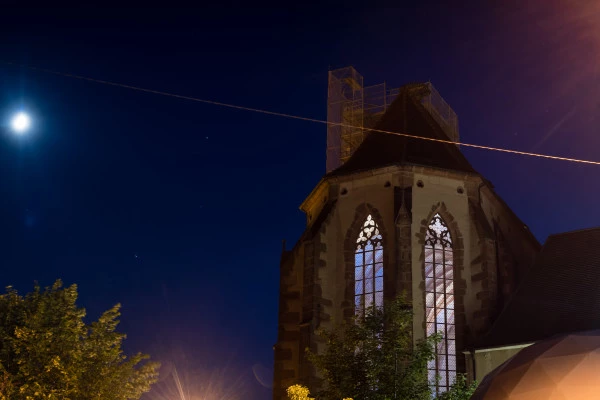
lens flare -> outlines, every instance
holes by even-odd
[[[176,367],[172,362],[161,367],[160,376],[160,381],[152,387],[149,393],[145,395],[143,399],[154,400],[244,400],[251,389],[250,384],[254,378],[250,373],[240,374],[228,368],[217,368],[213,366],[199,370],[190,371]]]

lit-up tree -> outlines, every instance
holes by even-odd
[[[64,289],[59,280],[51,287],[43,290],[36,286],[32,293],[22,296],[9,287],[6,294],[0,295],[0,400],[59,399],[94,400],[128,400],[139,399],[158,378],[158,364],[153,362],[141,363],[149,357],[140,353],[128,358],[123,353],[121,347],[125,335],[115,331],[120,313],[118,305],[103,313],[97,321],[90,324],[84,323],[85,310],[76,305],[77,287],[73,285]]]
[[[414,343],[412,335],[413,323],[412,309],[402,296],[380,307],[373,306],[365,310],[364,316],[360,314],[355,316],[353,320],[341,324],[330,330],[322,330],[320,334],[326,345],[323,353],[315,354],[307,350],[311,361],[323,378],[323,389],[315,395],[317,400],[337,400],[345,398],[352,398],[364,400],[431,400],[434,395],[428,379],[428,363],[436,357],[436,347],[442,340],[441,334],[436,333]],[[438,397],[445,400],[467,400],[474,390],[475,384],[469,386],[461,375],[454,385]]]

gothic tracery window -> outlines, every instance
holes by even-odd
[[[382,237],[378,225],[369,214],[362,227],[356,242],[355,259],[355,314],[358,316],[364,316],[365,312],[368,308],[373,306],[380,307],[383,305],[383,252]]]
[[[435,214],[430,222],[426,233],[425,248],[425,297],[426,331],[428,336],[438,333],[442,335],[443,339],[437,346],[435,359],[428,362],[428,378],[433,394],[437,395],[446,391],[456,381],[456,359],[454,281],[453,254],[452,239],[447,225],[439,214]]]

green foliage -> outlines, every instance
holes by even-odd
[[[469,400],[477,388],[478,383],[476,380],[469,385],[466,378],[464,374],[459,374],[455,383],[450,389],[450,390],[437,397],[438,400]]]
[[[343,323],[330,330],[320,330],[319,335],[325,340],[326,348],[321,354],[314,354],[307,349],[309,359],[324,379],[324,387],[316,397],[321,400],[337,400],[348,397],[364,400],[431,400],[432,395],[427,378],[427,362],[434,358],[435,345],[442,339],[438,334],[418,341],[413,345],[412,332],[413,328],[412,309],[402,295],[395,300],[384,305],[382,309],[372,309],[367,312],[365,318],[354,318],[351,322]],[[457,386],[452,393],[453,396],[460,395],[466,391]],[[465,399],[469,397],[448,397],[444,400]]]
[[[140,363],[149,357],[140,353],[129,358],[123,354],[121,347],[125,335],[115,331],[118,324],[120,304],[106,311],[96,322],[89,324],[84,323],[85,310],[76,306],[77,294],[76,284],[64,289],[58,280],[53,286],[43,290],[37,285],[33,292],[23,297],[10,287],[5,294],[0,295],[0,400],[31,400],[35,399],[86,400],[122,400],[139,399],[157,379],[159,364],[152,362]]]
[[[427,361],[433,357],[434,346],[440,337],[431,337],[420,341],[413,348],[412,337],[412,312],[402,296],[395,301],[385,305],[383,309],[371,309],[363,319],[355,319],[350,323],[344,323],[330,331],[322,330],[320,334],[327,344],[326,349],[322,354],[309,353],[309,358],[321,374],[327,384],[317,398],[325,400],[336,400],[346,397],[350,397],[368,400],[399,399],[432,399],[428,385],[426,370]]]

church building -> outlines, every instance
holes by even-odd
[[[417,340],[439,332],[444,338],[428,368],[432,383],[437,374],[441,377],[433,392],[442,393],[453,383],[458,373],[467,373],[470,378],[480,380],[495,367],[544,334],[540,332],[524,337],[514,337],[515,318],[535,320],[535,310],[527,314],[528,297],[515,295],[528,278],[530,270],[540,270],[539,263],[560,262],[552,251],[544,260],[542,247],[528,228],[494,190],[493,185],[474,169],[454,142],[459,142],[458,119],[450,107],[430,83],[416,83],[389,90],[384,84],[364,88],[362,76],[351,67],[329,72],[327,172],[300,206],[306,217],[306,230],[293,248],[283,250],[280,267],[278,340],[274,347],[274,400],[286,399],[285,389],[292,384],[303,384],[313,390],[318,383],[315,371],[306,357],[305,348],[319,352],[325,347],[316,332],[393,298],[405,292],[413,308],[413,338]],[[562,235],[552,242],[555,247],[565,244]]]

